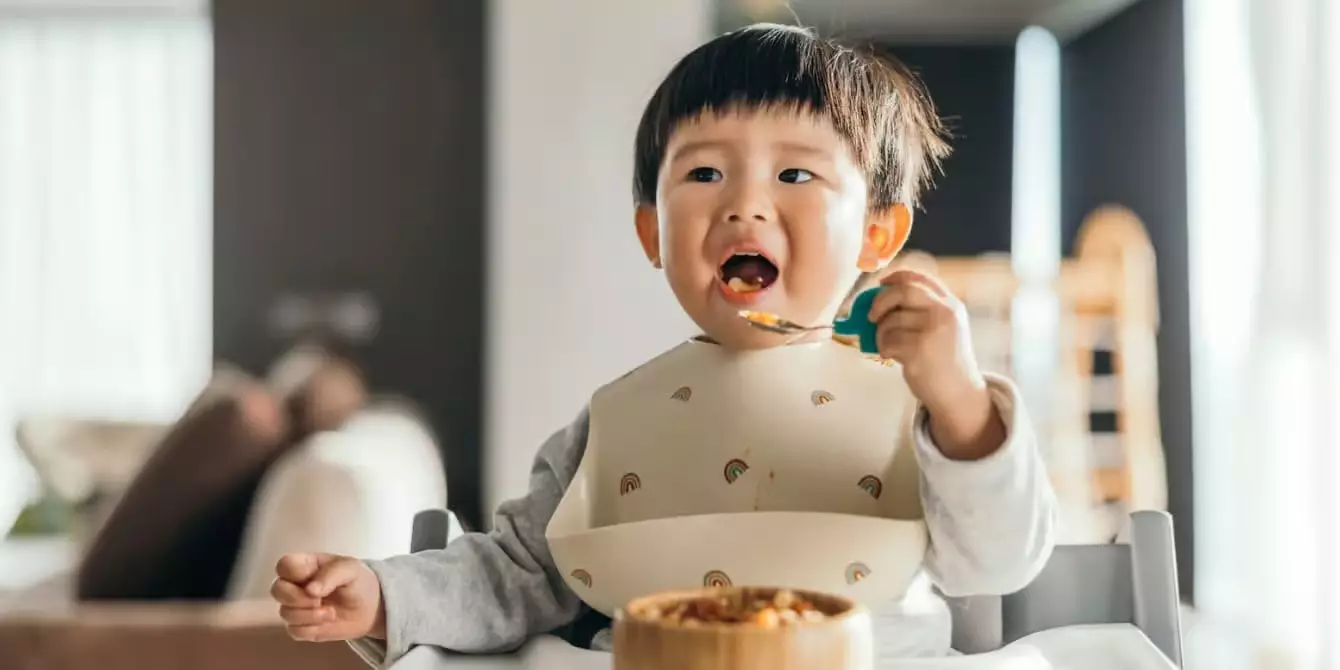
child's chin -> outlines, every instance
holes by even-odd
[[[763,349],[787,345],[792,338],[766,331],[750,326],[741,319],[738,323],[732,323],[727,326],[707,329],[705,334],[715,342],[729,349],[742,350],[752,350]]]

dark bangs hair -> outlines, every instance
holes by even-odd
[[[846,47],[801,28],[772,24],[757,24],[719,37],[690,52],[674,67],[650,99],[639,124],[635,145],[634,196],[637,205],[655,205],[658,176],[670,136],[679,124],[705,114],[778,109],[813,113],[829,118],[868,177],[870,210],[879,211],[900,203],[913,208],[949,150],[944,127],[920,81],[901,63],[870,50]]]

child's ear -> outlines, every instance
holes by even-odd
[[[883,268],[892,260],[905,244],[910,233],[912,222],[912,215],[909,208],[900,203],[868,216],[863,245],[858,260],[858,267],[864,272],[874,272]]]
[[[635,225],[640,242],[647,258],[655,268],[660,269],[662,266],[660,254],[659,222],[655,205],[638,205],[635,212]]]

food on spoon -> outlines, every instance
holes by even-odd
[[[752,311],[748,310],[740,310],[739,315],[748,321],[762,325],[769,326],[775,326],[779,325],[780,319],[777,315],[765,312]]]

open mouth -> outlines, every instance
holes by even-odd
[[[720,279],[732,291],[738,294],[746,294],[755,293],[767,289],[778,279],[779,271],[776,265],[762,254],[755,252],[735,252],[720,266]]]

